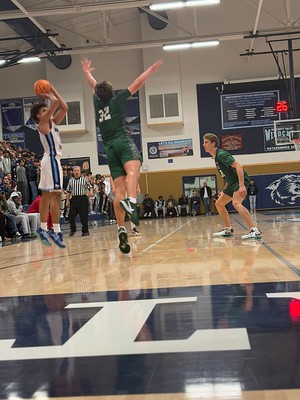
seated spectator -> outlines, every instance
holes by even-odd
[[[199,195],[198,195],[196,190],[193,190],[192,196],[190,200],[191,206],[191,211],[193,216],[201,214],[200,213],[200,199]]]
[[[169,195],[169,197],[167,201],[166,216],[173,217],[178,215],[177,207],[177,203],[175,199],[174,199],[172,195]]]
[[[21,236],[20,234],[17,230],[16,224],[14,223],[14,219],[5,214],[6,213],[8,209],[8,205],[3,190],[0,194],[0,234],[2,241],[3,242],[4,242],[6,237],[11,239],[14,240]]]
[[[161,217],[162,219],[165,215],[165,202],[162,195],[160,195],[155,203],[155,211],[156,217]]]
[[[181,194],[183,195],[178,199],[178,212],[180,216],[187,216],[185,215],[189,214],[189,202],[188,198],[185,194]]]
[[[22,238],[27,239],[35,238],[34,232],[35,232],[39,225],[39,214],[35,213],[27,214],[23,211],[23,207],[21,203],[21,199],[17,192],[12,192],[8,201],[7,200],[8,208],[8,215],[14,215],[17,225],[19,225],[22,232]]]
[[[9,199],[10,196],[13,191],[13,189],[10,181],[8,177],[6,175],[3,180],[3,187],[6,199]]]
[[[40,193],[38,196],[32,203],[29,207],[27,211],[28,214],[36,213],[39,214],[40,203],[41,201],[42,196]],[[49,231],[53,226],[51,217],[50,210],[49,211],[47,221],[47,230]]]
[[[155,206],[155,202],[154,201],[149,195],[150,194],[145,194],[145,195],[144,199],[142,203],[143,207],[143,216],[146,217],[153,217],[155,216],[155,212],[154,210]]]

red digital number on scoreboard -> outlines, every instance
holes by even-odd
[[[276,112],[280,113],[284,112],[288,112],[288,110],[289,110],[287,101],[283,100],[285,101],[279,101],[276,103],[275,110]]]

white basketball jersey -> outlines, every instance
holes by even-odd
[[[43,134],[39,132],[40,139],[43,147],[44,149],[44,157],[54,157],[56,156],[61,157],[62,155],[62,151],[61,140],[58,128],[57,127],[52,120],[52,125],[51,129],[48,134]]]

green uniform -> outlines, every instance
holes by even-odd
[[[231,166],[235,160],[233,156],[227,151],[221,149],[217,149],[216,157],[214,158],[216,166],[221,175],[225,180],[228,186],[222,191],[226,194],[231,197],[233,197],[233,193],[239,190],[239,182],[237,173],[235,168]],[[244,171],[244,184],[247,190],[249,186],[249,181],[250,183],[249,177],[246,171]]]
[[[128,161],[135,160],[141,160],[140,154],[130,134],[125,127],[125,115],[127,100],[131,95],[128,89],[121,91],[112,97],[109,102],[103,104],[95,94],[93,97],[97,126],[99,127],[102,138],[103,139],[104,147],[112,177],[114,179],[120,176],[125,176],[126,172],[123,165]]]

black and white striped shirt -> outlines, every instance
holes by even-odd
[[[87,194],[87,190],[88,192],[91,188],[91,185],[87,179],[88,178],[83,177],[75,178],[74,177],[69,180],[69,182],[66,191],[70,193],[72,197],[73,196],[82,196]]]

